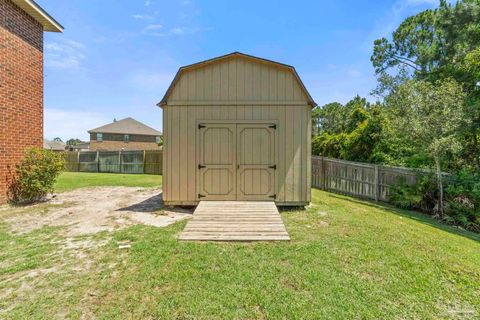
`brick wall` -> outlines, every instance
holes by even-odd
[[[0,0],[0,203],[6,202],[8,187],[12,179],[12,174],[15,170],[15,166],[21,159],[24,151],[27,147],[36,146],[41,147],[43,138],[43,28],[40,24],[9,0]]]
[[[156,137],[158,136],[150,135],[143,135],[129,134],[129,142],[147,142],[156,143]],[[103,133],[103,141],[124,141],[124,134],[119,134]],[[97,137],[97,133],[90,133],[90,141],[96,141]]]
[[[125,150],[160,150],[160,147],[156,143],[148,142],[133,142],[125,143],[122,141],[106,141],[98,142],[94,140],[91,140],[89,149],[93,151],[102,150],[112,151]]]

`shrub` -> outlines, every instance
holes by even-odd
[[[446,188],[445,193],[446,204],[445,209],[446,218],[448,222],[459,225],[469,230],[480,232],[480,173],[466,170],[461,170],[455,179],[449,182]]]
[[[455,176],[444,177],[445,194],[444,203],[445,211],[443,220],[449,224],[456,225],[471,231],[480,232],[480,173],[463,170]],[[437,216],[438,191],[435,176],[432,174],[419,174],[417,178],[417,183],[413,186],[408,186],[403,181],[399,181],[398,185],[392,189],[388,200],[394,205],[401,208],[418,210],[432,215]]]
[[[13,202],[18,203],[29,203],[41,200],[45,198],[47,194],[53,192],[53,187],[56,179],[65,166],[64,153],[58,153],[40,148],[30,148],[25,153],[24,158],[21,163],[16,166],[16,176],[11,188],[11,197]]]
[[[428,174],[422,173],[417,174],[417,183],[412,186],[406,184],[404,179],[397,182],[396,188],[392,188],[389,198],[391,203],[398,207],[405,209],[413,209],[428,213],[432,213],[434,212],[437,196],[437,190],[435,178],[433,173]]]
[[[389,201],[395,206],[404,209],[414,209],[421,201],[421,193],[417,190],[417,186],[409,186],[402,182],[395,186],[395,188],[391,188],[389,196]]]

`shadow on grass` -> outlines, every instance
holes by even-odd
[[[368,200],[362,200],[353,198],[349,196],[337,194],[326,192],[329,197],[339,199],[356,203],[375,208],[386,210],[395,214],[430,226],[441,230],[447,232],[457,235],[465,237],[476,242],[480,242],[480,235],[470,231],[464,230],[454,226],[448,225],[439,221],[428,215],[420,212],[413,211],[397,208],[389,204],[381,202],[375,202]]]
[[[291,212],[306,211],[306,207],[304,206],[277,206],[278,211],[281,213],[288,212],[286,213]]]

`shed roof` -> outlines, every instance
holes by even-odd
[[[33,0],[12,0],[15,4],[23,10],[37,21],[42,24],[44,31],[57,32],[63,32],[64,27],[51,16],[41,7]]]
[[[112,123],[93,129],[89,130],[88,133],[104,133],[125,134],[148,135],[158,136],[162,133],[130,117],[124,119],[112,122]]]
[[[270,60],[246,54],[237,51],[231,53],[196,63],[180,67],[161,101],[157,105],[160,107],[167,105],[167,101],[175,86],[182,74],[187,71],[204,66],[210,64],[234,57],[243,57],[255,61],[268,64],[274,65],[288,70],[292,73],[307,97],[309,104],[313,107],[317,106],[316,102],[313,99],[306,88],[295,69],[293,66]]]

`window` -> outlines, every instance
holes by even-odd
[[[127,143],[129,142],[129,136],[130,135],[126,134],[124,136],[124,142]]]
[[[96,138],[97,141],[99,142],[103,141],[103,133],[97,133]]]

